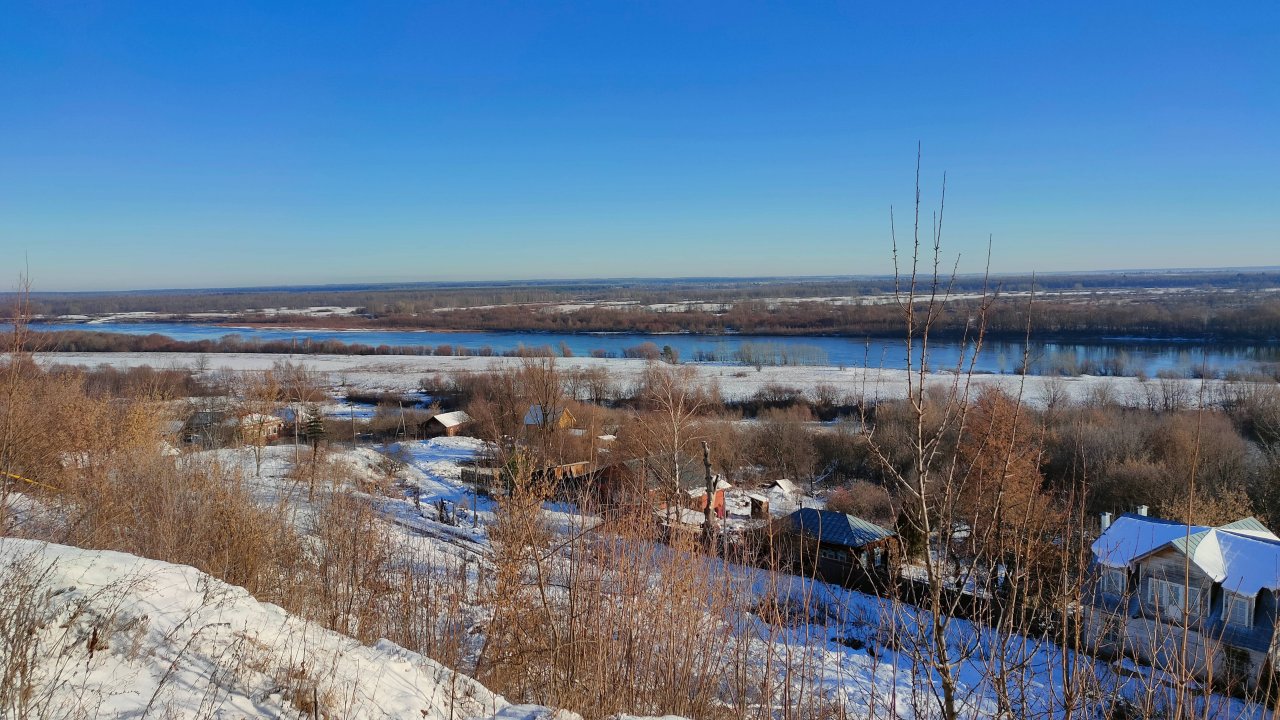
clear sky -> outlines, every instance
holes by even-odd
[[[1136,2],[1059,3],[579,2],[435,3],[0,1],[0,255],[15,278],[26,254],[37,290],[184,287],[334,282],[624,276],[862,274],[889,270],[889,205],[897,206],[902,228],[912,200],[916,142],[924,143],[925,200],[935,202],[941,173],[948,171],[947,248],[963,255],[962,270],[980,270],[987,235],[994,235],[994,269],[1012,272],[1147,267],[1280,265],[1280,3]]]

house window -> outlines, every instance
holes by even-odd
[[[820,548],[819,552],[821,557],[825,559],[839,561],[843,562],[847,561],[847,555],[845,551],[826,548]]]
[[[1107,614],[1101,616],[1102,629],[1101,634],[1101,644],[1114,651],[1122,651],[1125,638],[1125,619],[1121,614],[1113,615]]]
[[[1106,568],[1102,570],[1101,579],[1101,589],[1103,593],[1118,596],[1123,595],[1125,591],[1126,577],[1125,571],[1121,569],[1111,568]]]
[[[1189,588],[1184,583],[1152,578],[1149,582],[1147,598],[1148,603],[1154,606],[1163,614],[1175,617],[1185,615],[1190,616],[1199,614],[1200,604],[1200,590],[1196,588]]]
[[[1228,592],[1224,596],[1224,619],[1226,623],[1240,627],[1252,627],[1253,623],[1254,597]]]

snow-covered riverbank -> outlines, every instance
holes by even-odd
[[[417,389],[422,377],[431,373],[482,372],[518,366],[523,360],[505,357],[296,355],[236,353],[192,354],[166,353],[44,353],[37,356],[41,363],[92,367],[102,365],[124,368],[146,365],[156,368],[193,368],[245,370],[264,370],[283,360],[301,364],[327,375],[332,383],[366,391],[410,392]],[[744,399],[769,386],[788,386],[810,391],[824,384],[853,397],[889,399],[904,397],[908,387],[907,372],[893,369],[822,366],[749,367],[715,364],[689,364],[702,382],[716,385],[727,400]],[[1085,376],[1069,377],[974,374],[971,390],[993,385],[1022,396],[1027,404],[1041,406],[1055,398],[1079,401],[1102,398],[1135,405],[1143,404],[1149,393],[1170,391],[1193,400],[1202,394],[1211,399],[1226,383],[1219,380],[1175,380]],[[636,359],[592,358],[555,358],[558,369],[605,368],[624,389],[639,382],[648,361]],[[932,373],[928,382],[946,386],[966,380],[951,373]]]

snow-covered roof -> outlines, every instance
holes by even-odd
[[[1107,530],[1095,540],[1091,547],[1094,556],[1100,564],[1112,567],[1126,567],[1136,559],[1187,535],[1210,529],[1202,526],[1191,526],[1189,531],[1187,525],[1179,522],[1150,517],[1126,514],[1115,520]]]
[[[768,487],[774,487],[786,493],[794,495],[799,495],[803,494],[797,485],[792,481],[788,479],[783,478],[772,481]]]
[[[1243,535],[1271,540],[1280,540],[1274,533],[1254,517],[1251,516],[1222,526],[1219,529],[1231,532],[1232,534]]]
[[[285,423],[291,423],[295,418],[304,422],[311,419],[311,411],[306,409],[306,407],[295,407],[283,406],[271,411],[271,415],[275,415],[276,417],[285,421]]]
[[[1093,543],[1092,550],[1099,563],[1111,567],[1125,567],[1147,555],[1170,546],[1185,555],[1201,570],[1226,590],[1248,596],[1254,596],[1262,589],[1280,590],[1280,539],[1253,517],[1247,518],[1215,528],[1192,525],[1143,516],[1125,515],[1118,519]]]
[[[473,419],[464,411],[454,411],[435,415],[433,419],[441,424],[444,428],[452,428],[469,422]]]
[[[1273,535],[1269,538],[1239,534],[1225,529],[1212,529],[1191,538],[1180,538],[1174,541],[1174,546],[1190,556],[1193,562],[1226,590],[1248,596],[1256,595],[1263,587],[1274,591],[1280,589],[1280,541]]]

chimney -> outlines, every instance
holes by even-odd
[[[1112,514],[1109,512],[1102,512],[1101,515],[1101,530],[1104,532],[1109,529],[1112,519]]]
[[[1148,515],[1148,509],[1149,509],[1147,505],[1141,505],[1137,507],[1137,514],[1144,517]]]

